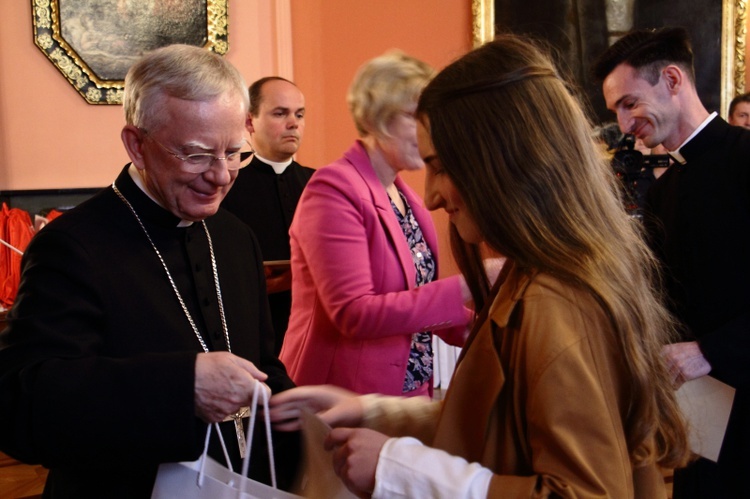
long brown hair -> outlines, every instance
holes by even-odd
[[[489,247],[504,255],[521,270],[536,269],[590,291],[608,313],[631,376],[631,396],[625,427],[632,462],[637,465],[654,461],[669,468],[685,464],[689,455],[686,431],[660,351],[675,327],[662,303],[656,261],[645,244],[637,222],[628,217],[621,203],[617,181],[609,165],[603,160],[591,137],[592,129],[578,103],[546,55],[527,40],[511,35],[501,35],[495,40],[471,52],[441,71],[422,93],[417,112],[427,125],[440,163],[458,190]],[[486,300],[487,285],[476,248],[454,237],[453,248],[458,263],[479,305]]]

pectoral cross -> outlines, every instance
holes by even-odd
[[[249,407],[244,407],[239,409],[236,413],[225,418],[224,421],[228,421],[232,420],[234,423],[237,440],[241,459],[244,458],[246,454],[246,441],[244,429],[242,423],[242,419],[248,416],[249,412]]]

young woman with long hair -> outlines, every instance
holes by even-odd
[[[666,497],[661,469],[682,466],[689,457],[686,430],[660,350],[673,330],[672,320],[662,304],[654,259],[644,243],[637,224],[622,208],[616,177],[597,151],[586,116],[547,56],[526,39],[505,34],[449,65],[424,89],[417,107],[419,148],[427,167],[425,202],[430,209],[444,208],[450,215],[454,254],[481,311],[443,401],[433,402],[370,396],[357,398],[325,388],[286,392],[274,398],[276,421],[291,417],[304,404],[334,426],[364,426],[370,429],[335,428],[327,440],[337,472],[352,490],[375,497]],[[494,285],[484,273],[479,248],[482,243],[507,258],[505,266]]]

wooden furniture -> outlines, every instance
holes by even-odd
[[[48,471],[40,465],[28,465],[20,463],[5,454],[0,452],[0,497],[10,499],[25,499],[40,498],[44,487]]]

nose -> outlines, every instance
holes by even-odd
[[[424,202],[428,210],[433,211],[438,209],[444,206],[444,201],[438,190],[434,176],[428,173],[425,177],[425,189]]]
[[[212,163],[207,171],[203,174],[205,179],[211,183],[218,186],[228,185],[236,175],[238,170],[231,172],[228,167],[230,161],[226,158],[221,158],[217,157]]]
[[[632,128],[633,128],[632,123],[632,119],[628,113],[624,111],[618,111],[617,116],[618,124],[621,131],[624,134],[630,133]]]
[[[300,118],[293,114],[291,114],[290,117],[287,122],[287,126],[288,128],[295,129],[299,127],[300,121],[304,118]]]

